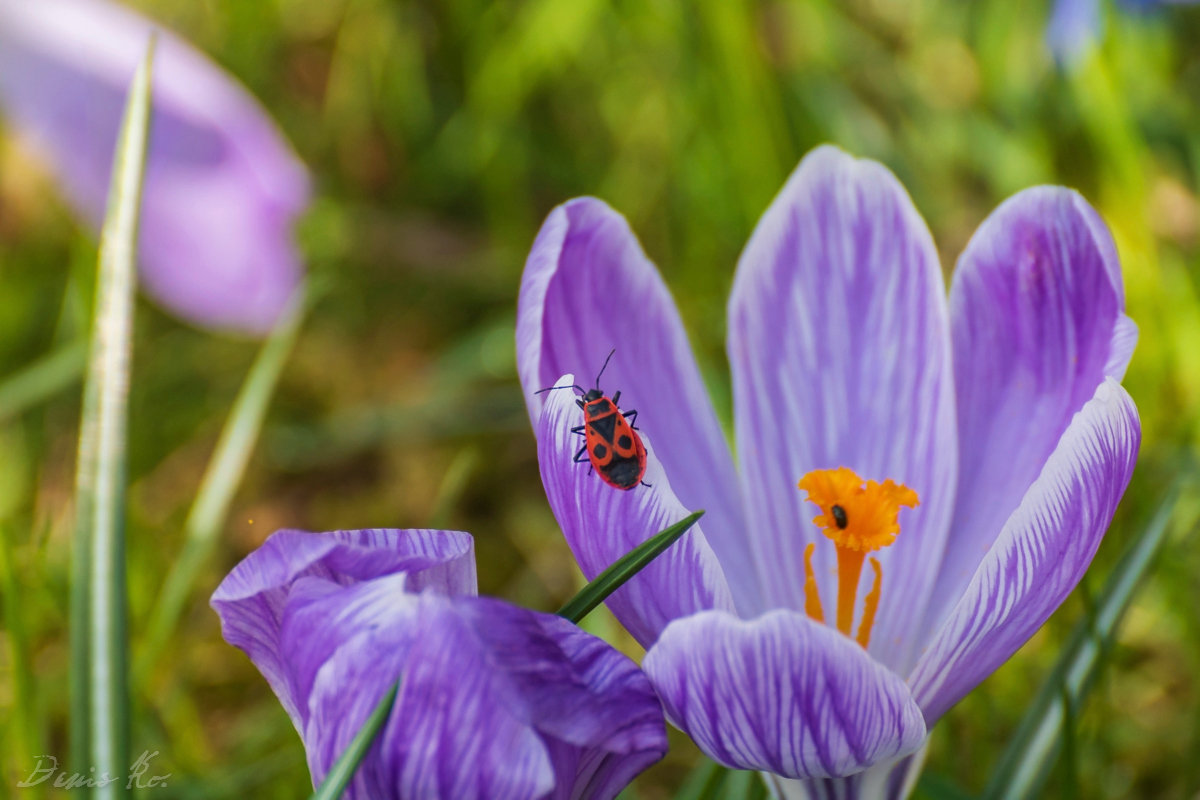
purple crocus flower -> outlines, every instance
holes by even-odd
[[[302,272],[292,233],[293,221],[308,201],[308,174],[260,105],[230,76],[181,39],[160,30],[155,59],[153,109],[140,231],[141,278],[149,294],[179,316],[200,325],[260,334],[269,330],[298,286]],[[72,206],[97,231],[103,219],[113,155],[126,92],[156,24],[128,10],[101,0],[0,0],[0,115],[44,154]]]
[[[424,530],[355,530],[319,534],[280,530],[234,568],[211,597],[226,640],[247,653],[270,684],[301,735],[314,783],[320,782],[397,678],[403,681],[392,711],[359,769],[346,797],[368,799],[510,800],[612,798],[640,771],[663,756],[667,746],[661,707],[644,675],[626,657],[563,619],[477,596],[473,543],[466,533]]]
[[[1104,16],[1100,0],[1055,0],[1046,30],[1046,42],[1060,64],[1071,65],[1077,63],[1091,45],[1102,36],[1104,28]],[[1148,13],[1165,6],[1194,4],[1199,0],[1118,0],[1118,6],[1130,13]]]
[[[643,664],[671,719],[722,765],[769,772],[781,796],[903,797],[908,769],[933,723],[1032,636],[1083,576],[1130,478],[1141,436],[1136,408],[1119,383],[1136,341],[1136,328],[1126,315],[1116,248],[1101,219],[1076,192],[1054,186],[1029,189],[1008,200],[985,221],[961,256],[948,300],[931,235],[902,186],[885,167],[823,146],[806,156],[758,225],[739,262],[729,306],[728,334],[738,466],[736,470],[668,291],[622,217],[597,199],[576,199],[552,211],[537,238],[524,273],[517,322],[518,367],[538,441],[540,466],[549,502],[582,569],[588,577],[689,509],[707,509],[704,521],[607,601],[618,618],[648,651]],[[618,492],[572,461],[580,413],[570,392],[533,393],[546,386],[584,382],[615,346],[604,382],[636,410],[649,456],[644,487]]]

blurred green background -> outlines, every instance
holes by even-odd
[[[261,677],[242,654],[224,643],[207,597],[228,569],[276,528],[451,527],[475,533],[482,591],[551,611],[578,586],[578,574],[546,504],[514,365],[513,324],[520,270],[539,224],[553,206],[578,194],[598,195],[626,214],[674,292],[720,412],[729,419],[728,373],[724,353],[725,303],[736,259],[755,222],[804,152],[825,141],[886,163],[904,182],[935,235],[947,275],[974,228],[1007,195],[1033,184],[1076,186],[1103,213],[1118,239],[1140,344],[1125,382],[1144,416],[1144,450],[1134,482],[1084,587],[1096,587],[1196,443],[1200,378],[1200,8],[1129,17],[1113,9],[1099,49],[1069,71],[1055,66],[1042,37],[1050,7],[1042,0],[807,0],[676,2],[665,0],[175,0],[132,4],[191,40],[244,82],[273,114],[314,174],[318,197],[299,232],[312,274],[324,290],[304,325],[220,540],[162,657],[135,684],[134,751],[159,750],[155,768],[174,775],[154,798],[301,797],[310,787],[299,738]],[[79,385],[68,365],[60,389],[19,412],[0,401],[0,578],[8,639],[0,651],[0,796],[31,770],[36,754],[66,752],[66,607]],[[1139,596],[1085,711],[1071,721],[1066,759],[1056,770],[1045,796],[1193,798],[1200,783],[1200,552],[1176,531]],[[142,300],[138,309],[131,405],[129,557],[131,628],[136,658],[165,574],[182,549],[182,526],[222,424],[259,345],[190,329]],[[27,153],[0,134],[0,375],[10,375],[74,340],[85,331],[96,250]],[[1086,591],[1074,596],[1021,653],[950,714],[934,733],[922,793],[930,798],[980,791],[1070,627],[1084,612]],[[669,757],[640,777],[630,796],[666,799],[684,779],[699,753],[680,735]],[[589,626],[638,655],[609,619],[598,614]]]

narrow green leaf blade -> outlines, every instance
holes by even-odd
[[[699,510],[647,540],[616,561],[590,582],[558,611],[558,615],[577,623],[606,598],[667,549],[698,521],[705,511]]]
[[[90,754],[84,774],[93,766],[97,776],[123,776],[129,765],[129,739],[124,524],[128,398],[134,294],[136,283],[136,240],[150,116],[151,73],[154,45],[153,38],[131,84],[115,154],[107,211],[101,234],[95,308],[82,414],[76,484],[76,525],[72,596],[72,758],[83,759]],[[108,798],[125,792],[125,782],[118,779],[96,787],[92,796]],[[71,767],[80,769],[86,762],[77,759]],[[85,733],[73,733],[85,723]]]
[[[218,537],[249,460],[258,442],[266,414],[282,371],[298,337],[305,313],[311,302],[303,288],[298,292],[262,347],[241,388],[220,435],[185,524],[185,542],[181,553],[165,579],[150,621],[135,672],[141,680],[158,659],[181,615],[195,582],[218,542]]]
[[[389,715],[395,702],[399,688],[398,681],[377,705],[361,728],[327,774],[321,784],[311,796],[311,800],[335,800],[340,797],[351,781],[357,769]]]
[[[1119,623],[1162,544],[1179,492],[1178,484],[1170,489],[1146,528],[1137,536],[1107,579],[1095,603],[1094,613],[1076,625],[1058,661],[1027,712],[1008,747],[994,769],[982,796],[986,800],[1014,800],[1038,796],[1062,747],[1064,726],[1078,712],[1098,673],[1104,657],[1115,640]]]

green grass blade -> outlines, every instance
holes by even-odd
[[[1063,744],[1064,726],[1079,710],[1098,673],[1104,658],[1114,642],[1120,621],[1163,541],[1179,490],[1177,486],[1170,489],[1146,528],[1136,537],[1110,575],[1095,602],[1094,612],[1076,625],[1055,667],[1043,685],[993,772],[982,796],[986,800],[1014,800],[1038,796]]]
[[[311,796],[311,800],[335,800],[340,797],[353,778],[354,774],[389,715],[395,702],[399,687],[399,682],[394,685],[371,713],[362,727],[327,774],[321,784]]]
[[[157,661],[178,621],[199,575],[212,553],[247,464],[257,444],[268,408],[284,366],[296,342],[306,310],[312,303],[302,288],[298,293],[262,347],[243,384],[219,438],[186,521],[184,547],[164,581],[158,601],[155,605],[135,670],[140,682]]]
[[[705,511],[695,512],[647,540],[616,561],[589,583],[556,613],[561,616],[577,623],[607,597],[668,548],[699,520]]]
[[[150,115],[150,72],[154,46],[152,39],[131,85],[115,155],[107,211],[101,234],[95,309],[83,403],[76,484],[76,525],[72,596],[72,729],[86,723],[86,733],[73,735],[72,766],[87,775],[93,766],[97,776],[123,776],[129,767],[129,739],[124,522],[128,398],[134,292],[136,284],[136,239]],[[94,788],[95,797],[112,797],[125,792],[123,779]]]
[[[87,341],[80,339],[63,345],[29,365],[6,377],[0,384],[0,420],[9,419],[69,388],[82,376],[87,359]]]

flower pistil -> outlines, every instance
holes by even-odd
[[[807,492],[807,499],[822,511],[812,520],[835,545],[838,564],[838,580],[836,628],[847,636],[852,635],[854,608],[862,567],[867,553],[892,545],[899,533],[898,513],[901,506],[916,507],[920,501],[914,491],[889,479],[881,483],[863,480],[851,468],[840,468],[809,471],[798,483],[799,488]],[[856,639],[863,648],[867,647],[881,592],[882,566],[873,556],[870,561],[874,575],[872,587],[864,599],[864,608]],[[825,620],[811,560],[816,544],[811,542],[805,549],[805,612],[818,623]]]

